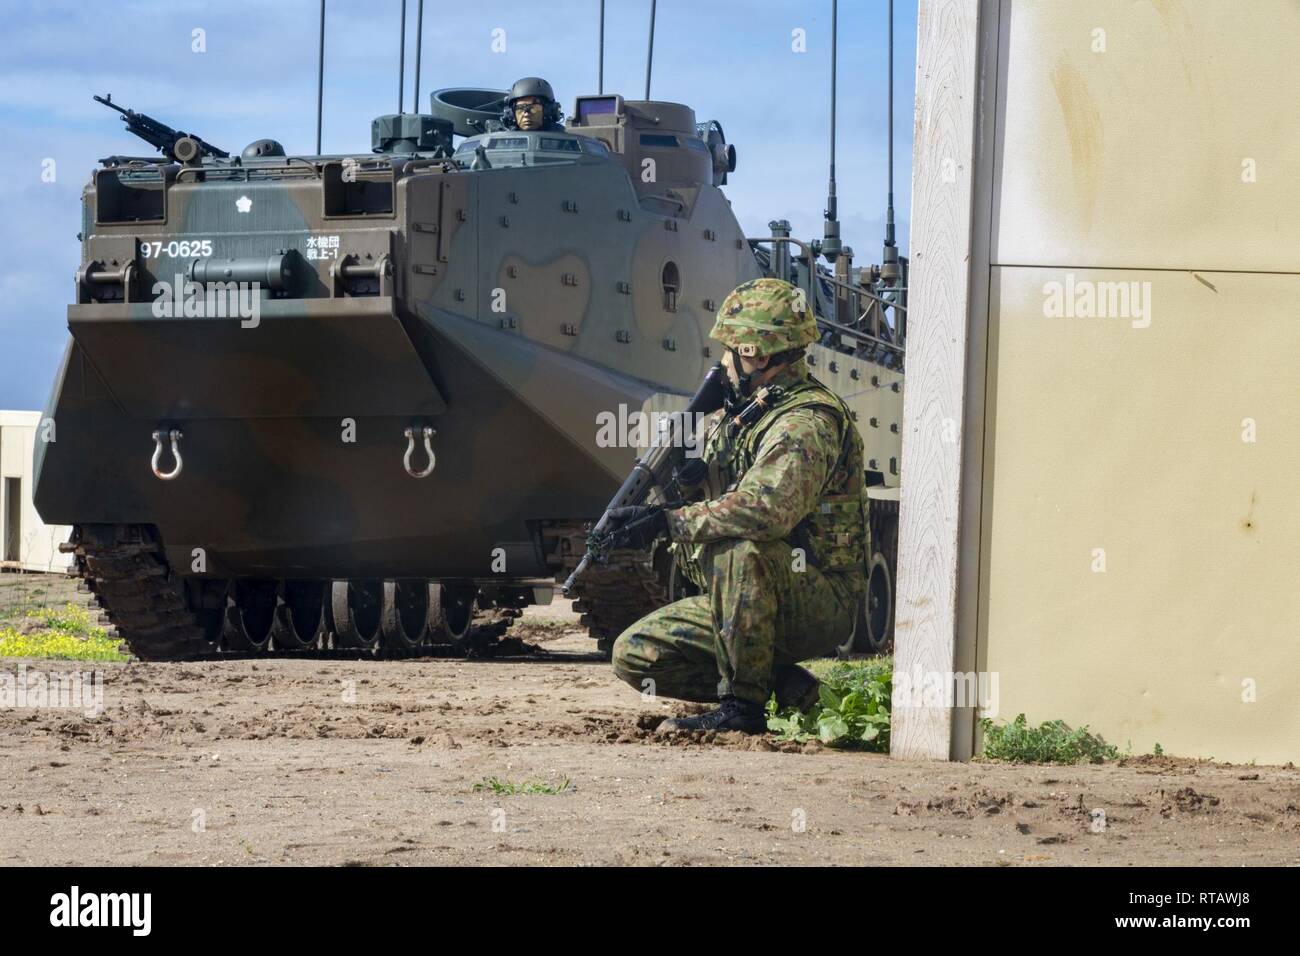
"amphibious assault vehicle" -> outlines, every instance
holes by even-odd
[[[600,422],[679,409],[719,355],[707,336],[722,298],[743,280],[773,274],[806,288],[825,334],[811,352],[814,373],[848,400],[865,441],[874,557],[857,642],[864,649],[885,644],[891,627],[900,456],[907,262],[887,251],[883,265],[858,268],[837,236],[803,243],[779,220],[764,237],[745,236],[722,190],[737,161],[718,121],[700,122],[687,105],[606,95],[580,97],[564,128],[529,132],[498,128],[502,92],[451,88],[432,94],[430,112],[377,118],[369,154],[289,157],[274,140],[256,140],[237,157],[127,110],[165,156],[106,158],[85,187],[81,261],[67,318],[71,335],[46,414],[49,430],[36,452],[35,502],[45,522],[71,525],[76,567],[131,650],[144,660],[343,648],[396,655],[421,653],[441,643],[461,652],[494,640],[524,605],[546,601],[585,551],[585,535],[638,453],[630,441],[608,441]],[[624,626],[672,596],[674,576],[665,554],[619,553],[584,576],[579,607],[593,636],[606,647]]]

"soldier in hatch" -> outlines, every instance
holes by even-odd
[[[507,107],[502,121],[507,128],[525,131],[558,131],[564,129],[560,122],[562,114],[555,99],[551,85],[546,80],[536,77],[528,77],[517,81],[512,87],[507,100]]]
[[[612,513],[633,547],[647,548],[666,532],[684,569],[702,592],[654,611],[621,634],[613,648],[613,665],[618,676],[639,690],[651,685],[655,694],[698,702],[719,701],[717,709],[699,716],[666,720],[660,731],[731,730],[757,734],[766,730],[765,704],[774,690],[779,704],[806,707],[816,699],[818,683],[797,661],[830,654],[851,636],[865,587],[865,563],[868,547],[862,442],[845,403],[810,375],[803,351],[819,335],[802,291],[781,280],[766,278],[743,283],[724,300],[711,335],[727,349],[723,360],[732,387],[727,407],[705,422],[703,501],[669,509],[652,506],[621,508]]]

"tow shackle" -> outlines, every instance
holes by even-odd
[[[404,434],[407,439],[407,447],[403,459],[404,470],[414,478],[424,478],[433,472],[436,465],[436,457],[431,444],[431,439],[436,430],[429,426],[424,426],[419,429],[422,436],[424,450],[428,458],[428,464],[426,468],[418,471],[413,469],[411,459],[416,447],[415,440],[416,428],[408,427],[404,430]]]
[[[154,475],[160,480],[167,481],[175,479],[183,472],[183,462],[179,449],[179,442],[184,435],[179,429],[171,429],[167,431],[156,430],[151,434],[156,445],[151,460],[151,468]],[[175,463],[174,468],[167,472],[160,471],[160,460],[162,455],[164,438],[169,440],[171,454]]]

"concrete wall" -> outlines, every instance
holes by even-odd
[[[987,376],[983,385],[982,504],[976,540],[963,544],[963,561],[978,563],[976,663],[1000,674],[1000,716],[1087,724],[1121,747],[1235,761],[1300,761],[1300,295],[1300,3],[1276,0],[1226,5],[1218,0],[1004,0],[996,6],[996,82],[981,89],[981,108],[995,111],[990,170],[974,187],[989,194]]]
[[[0,411],[0,560],[0,568],[36,571],[64,571],[71,565],[71,556],[59,554],[58,545],[68,539],[70,527],[44,525],[32,502],[34,444],[42,431],[40,412],[14,411]],[[17,480],[18,498],[18,534],[14,536],[10,521],[14,513],[10,497],[14,484]]]

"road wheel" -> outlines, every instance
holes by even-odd
[[[374,651],[379,645],[381,632],[383,597],[383,582],[372,580],[351,581],[334,581],[331,586],[331,614],[333,629],[339,646]]]
[[[884,554],[876,552],[868,568],[866,592],[860,604],[853,633],[837,650],[839,656],[844,657],[852,653],[879,655],[887,652],[892,645],[894,620],[895,596],[893,578]]]
[[[241,653],[260,653],[265,651],[269,643],[277,605],[276,582],[265,580],[239,580],[235,584],[229,597],[222,634],[224,644],[227,649]]]
[[[276,650],[308,650],[317,646],[325,619],[326,587],[322,581],[292,580],[285,582],[282,600],[276,609],[272,636]]]
[[[429,617],[429,588],[427,582],[422,581],[385,581],[383,585],[381,624],[384,649],[390,652],[409,652],[420,646],[424,640]]]
[[[461,646],[468,637],[471,630],[477,601],[477,588],[469,585],[435,584],[429,591],[438,590],[436,599],[430,593],[430,636],[434,644]]]

